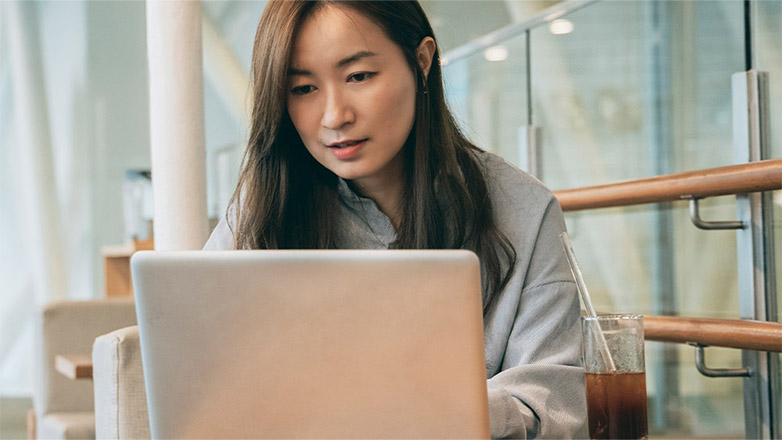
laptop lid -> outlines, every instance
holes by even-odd
[[[280,250],[272,251],[225,251],[137,252],[131,261],[152,437],[157,438],[489,438],[489,426],[484,353],[479,261],[473,252],[455,250]]]

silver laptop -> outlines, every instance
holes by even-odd
[[[131,259],[152,438],[489,438],[489,425],[484,354],[479,262],[475,254],[467,251],[292,250],[288,251],[163,252],[141,251]]]

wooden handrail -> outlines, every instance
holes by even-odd
[[[697,343],[702,345],[775,352],[782,352],[782,323],[741,320],[714,319],[661,316],[644,316],[644,335],[646,340],[680,343]]]
[[[555,191],[555,195],[558,199],[563,211],[571,211],[673,201],[694,198],[699,198],[782,189],[782,159],[774,159],[743,164],[721,167],[602,185]]]

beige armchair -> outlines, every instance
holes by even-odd
[[[66,439],[77,438],[86,439],[95,437],[94,396],[93,383],[89,380],[73,380],[67,378],[55,370],[55,356],[60,355],[89,355],[96,337],[119,328],[136,324],[136,319],[134,303],[132,298],[104,300],[55,302],[45,305],[38,316],[36,326],[34,404],[36,437],[43,439]]]
[[[95,341],[93,348],[93,372],[95,403],[95,428],[98,439],[136,439],[151,438],[139,341],[138,326],[133,326],[120,329],[99,337]]]

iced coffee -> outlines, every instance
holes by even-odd
[[[586,387],[589,431],[591,439],[648,439],[646,386],[644,360],[643,320],[641,315],[603,315],[595,317],[582,317],[583,350],[586,379]]]

